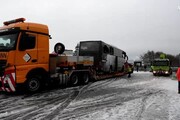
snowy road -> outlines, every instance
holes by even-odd
[[[146,72],[135,72],[130,79],[125,76],[118,78],[113,78],[96,82],[90,83],[84,86],[80,86],[62,89],[56,89],[39,93],[32,95],[8,95],[0,92],[0,119],[7,120],[47,120],[180,120],[180,96],[177,92],[177,81],[170,78],[172,77],[154,77],[152,73]]]

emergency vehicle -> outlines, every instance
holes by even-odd
[[[163,76],[167,75],[168,76],[172,74],[171,63],[169,59],[167,59],[165,54],[161,54],[159,59],[156,59],[152,61],[151,67],[151,71],[152,71],[154,76],[158,76],[157,75],[159,76],[162,75]]]

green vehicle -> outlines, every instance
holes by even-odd
[[[171,61],[170,63],[169,59],[156,59],[152,62],[151,67],[151,69],[153,73],[154,76],[158,76],[156,75],[161,76],[168,76],[172,74],[172,70],[170,64],[171,66]]]

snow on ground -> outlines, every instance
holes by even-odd
[[[126,97],[135,96],[140,94],[144,94],[142,96],[135,99],[130,100],[118,103],[111,103],[111,105],[106,105],[106,107],[102,107],[101,109],[91,110],[93,111],[86,114],[77,118],[75,117],[70,119],[77,120],[141,120],[139,119],[148,120],[178,120],[180,117],[179,110],[180,112],[180,96],[177,92],[177,82],[176,80],[172,80],[171,77],[156,77],[152,76],[152,74],[148,72],[135,72],[133,77],[129,79],[127,78],[121,78],[121,81],[116,81],[111,83],[113,84],[109,84],[105,87],[109,88],[113,87],[114,88],[135,88],[139,89],[138,85],[139,86],[143,86],[143,90],[138,91],[131,94],[122,93],[121,95],[111,94],[104,95],[99,97],[100,96],[93,98],[88,98],[81,100],[76,100],[71,103],[65,111],[70,113],[75,110],[79,108],[80,106],[83,107],[94,104],[94,102],[101,102],[109,100],[115,100],[112,98],[120,98],[120,96]],[[92,85],[94,86],[90,86],[88,90],[91,90],[91,87],[95,86],[95,84]],[[135,81],[140,81],[138,82],[133,82]]]
[[[134,72],[131,78],[127,78],[127,76],[116,78],[112,78],[95,82],[90,83],[87,85],[55,90],[47,91],[30,96],[22,95],[15,96],[1,95],[0,93],[0,119],[10,120],[13,119],[19,120],[23,119],[36,120],[48,119],[55,120],[180,120],[180,94],[177,93],[177,81],[174,76],[166,77],[160,77],[154,76],[149,72]]]

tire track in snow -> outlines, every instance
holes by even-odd
[[[89,83],[89,84],[85,86],[81,86],[64,89],[49,91],[51,92],[41,92],[36,94],[30,95],[22,95],[13,97],[4,95],[0,96],[2,98],[0,101],[0,106],[2,106],[1,109],[2,107],[4,108],[0,110],[0,119],[6,120],[10,120],[14,119],[15,120],[28,119],[39,118],[35,116],[40,116],[42,117],[47,116],[47,118],[54,118],[52,117],[57,115],[55,114],[60,112],[58,111],[63,111],[78,95],[89,86],[93,83]],[[46,113],[47,111],[51,113],[48,114],[48,117]],[[61,93],[63,93],[65,92],[66,94],[61,95]],[[48,94],[52,94],[52,98],[50,95]],[[50,109],[53,111],[48,111]],[[57,91],[61,91],[60,93]],[[20,103],[22,104],[17,104]]]
[[[2,118],[6,120],[17,119],[29,119],[34,118],[34,117],[43,115],[45,116],[43,112],[46,111],[43,109],[48,107],[51,108],[54,106],[59,106],[57,107],[53,107],[54,108],[54,110],[46,117],[49,118],[54,118],[52,117],[57,115],[55,114],[60,112],[58,111],[63,111],[71,102],[72,101],[82,92],[86,90],[92,83],[87,84],[89,85],[83,86],[79,86],[77,90],[74,90],[70,88],[61,91],[67,91],[71,90],[74,91],[70,93],[69,97],[65,96],[66,99],[61,98],[64,96],[60,95],[59,97],[51,97],[54,99],[49,99],[49,97],[44,97],[48,94],[54,92],[52,91],[48,91],[37,93],[32,95],[28,95],[12,96],[8,96],[4,95],[0,96],[1,98],[0,103],[1,109],[2,107],[0,114],[0,119]],[[112,78],[104,80],[94,82],[99,84],[93,86],[92,90],[93,89],[101,87],[103,87],[109,84],[114,80],[117,78]],[[32,101],[28,101],[28,99],[36,99]],[[22,104],[15,105],[15,104],[19,102]],[[55,94],[57,94],[57,92],[55,89]]]
[[[34,117],[38,116],[43,113],[44,113],[45,110],[48,110],[52,108],[52,106],[55,106],[59,104],[60,103],[61,103],[69,97],[66,95],[61,95],[57,97],[52,99],[51,100],[44,103],[40,103],[34,110],[29,112],[25,115],[23,115],[19,118],[21,119],[25,119],[24,120],[30,119]]]
[[[87,89],[89,90],[96,89],[98,88],[99,90],[100,87],[104,87],[112,83],[113,81],[119,79],[117,78],[109,78],[111,79],[100,80],[93,83],[95,84],[91,86]]]
[[[155,92],[151,92],[144,94],[144,95],[142,99],[142,105],[139,107],[141,107],[136,116],[137,120],[141,120],[142,118],[142,114],[146,111],[147,101],[151,96],[156,95],[162,92],[161,90]]]
[[[29,119],[38,114],[42,112],[44,108],[58,104],[64,100],[64,99],[68,98],[68,90],[58,89],[60,90],[54,90],[47,92],[42,92],[31,95],[22,95],[14,97],[10,96],[4,96],[8,98],[2,101],[1,99],[0,106],[1,106],[5,104],[6,103],[7,103],[3,108],[3,110],[0,110],[0,119],[10,120],[15,119],[23,119],[23,117]],[[5,103],[4,102],[5,100]]]
[[[66,99],[66,95],[61,95],[61,96],[54,98],[54,97],[50,99],[46,99],[42,100],[42,98],[40,101],[36,100],[38,101],[34,100],[34,102],[32,97],[32,100],[27,100],[26,103],[27,101],[27,105],[21,105],[17,107],[15,106],[11,106],[12,109],[15,109],[13,110],[9,110],[11,111],[7,110],[10,112],[4,112],[9,114],[5,115],[7,116],[3,116],[6,117],[5,120],[20,119],[29,119],[38,114],[42,112],[45,107],[49,105],[53,105],[60,102],[64,99],[64,96]]]
[[[68,107],[69,104],[78,97],[79,93],[80,95],[81,93],[82,92],[88,88],[92,83],[88,83],[90,84],[83,86],[79,86],[79,88],[71,93],[68,99],[67,99],[60,105],[56,107],[56,109],[49,114],[47,115],[43,118],[42,119],[42,120],[53,119],[55,116],[60,115],[63,110]]]

